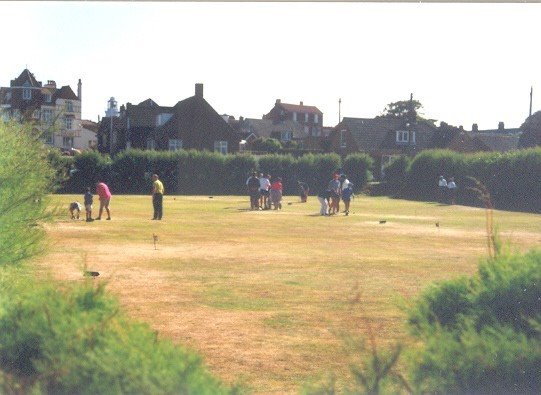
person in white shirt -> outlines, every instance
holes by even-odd
[[[269,196],[269,191],[271,184],[270,180],[269,179],[269,174],[265,174],[264,176],[262,172],[259,179],[260,185],[260,200],[259,202],[260,208],[265,209],[269,209],[270,207]]]
[[[454,205],[456,200],[456,195],[457,187],[453,177],[452,176],[449,180],[448,184],[447,182],[447,187],[449,194],[450,201],[452,205]]]
[[[439,176],[438,182],[439,200],[441,203],[445,203],[447,191],[447,182],[443,176]]]

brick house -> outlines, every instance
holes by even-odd
[[[323,133],[323,114],[317,107],[304,105],[302,101],[298,105],[294,104],[282,103],[280,99],[277,99],[274,106],[269,113],[263,116],[263,119],[271,120],[277,124],[281,122],[290,121],[296,122],[302,125],[305,136],[303,144],[304,148],[321,149],[321,142],[324,138]]]
[[[56,82],[50,79],[44,86],[41,81],[38,81],[28,69],[24,69],[20,75],[10,82],[10,87],[0,87],[0,111],[2,119],[6,121],[12,119],[31,123],[44,134],[44,139],[47,144],[60,148],[68,149],[70,148],[83,149],[88,147],[78,145],[78,140],[81,136],[82,130],[81,119],[82,85],[80,78],[78,82],[77,96],[70,86],[57,87]]]
[[[343,157],[356,152],[365,152],[374,158],[377,171],[374,175],[378,178],[382,176],[382,169],[396,157],[403,155],[413,156],[422,150],[429,148],[437,128],[428,122],[420,121],[413,125],[408,125],[403,119],[384,117],[378,117],[373,119],[345,117],[329,134],[330,150],[339,154]]]
[[[225,153],[236,152],[239,148],[240,137],[235,133],[231,127],[212,107],[203,97],[203,84],[195,84],[195,95],[179,102],[173,107],[160,106],[150,98],[136,105],[129,103],[125,106],[121,106],[118,116],[111,115],[102,119],[98,134],[98,146],[101,152],[117,152],[127,148],[166,150],[191,149],[214,151]],[[112,151],[109,143],[111,134],[113,144]]]

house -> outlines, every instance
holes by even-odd
[[[297,143],[298,148],[303,148],[305,140],[308,136],[303,125],[297,122],[288,119],[278,122],[268,119],[241,118],[238,123],[237,130],[238,132],[242,133],[243,140],[247,141],[247,148],[250,148],[250,144],[257,138],[273,138],[279,140],[283,146],[287,146],[288,143],[292,142]]]
[[[195,95],[179,102],[171,107],[158,105],[154,100],[148,99],[136,105],[129,103],[125,106],[121,106],[119,113],[111,113],[102,119],[98,134],[98,146],[100,151],[113,153],[128,148],[167,150],[192,149],[214,151],[225,153],[238,151],[240,138],[231,127],[212,107],[203,97],[203,84],[195,84]]]
[[[419,121],[410,126],[403,118],[380,117],[372,118],[358,118],[344,117],[342,121],[332,130],[329,136],[330,144],[330,150],[339,154],[344,157],[355,152],[365,152],[374,158],[376,168],[380,170],[376,177],[380,177],[385,166],[397,157],[403,155],[413,156],[422,150],[429,148],[436,129],[429,121]]]
[[[518,149],[519,142],[522,131],[520,128],[505,128],[504,122],[499,122],[498,129],[479,130],[477,124],[473,124],[471,132],[469,132],[470,136],[477,139],[483,143],[489,150],[493,151],[504,152]]]
[[[9,87],[0,87],[0,108],[1,116],[4,121],[11,119],[33,123],[36,128],[42,132],[46,143],[55,147],[68,149],[72,148],[81,149],[86,148],[77,144],[82,132],[81,118],[82,84],[79,78],[76,96],[70,86],[57,87],[55,80],[48,80],[44,86],[28,69],[24,69],[20,75],[11,81]]]
[[[74,146],[79,147],[78,149],[97,149],[97,136],[98,124],[90,120],[81,120],[81,136],[74,139]]]
[[[263,119],[270,120],[277,124],[287,121],[291,121],[299,123],[303,128],[305,137],[302,145],[306,148],[320,149],[323,138],[323,114],[317,107],[304,105],[302,101],[298,105],[294,104],[282,103],[281,99],[277,99],[274,106],[269,113],[263,116]]]

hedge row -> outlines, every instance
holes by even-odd
[[[429,201],[437,199],[437,182],[438,176],[443,175],[447,180],[453,176],[458,187],[457,203],[469,205],[480,205],[479,193],[475,191],[475,179],[483,184],[490,194],[492,204],[495,208],[536,212],[541,212],[541,148],[537,148],[504,153],[488,153],[462,154],[447,150],[438,150],[424,151],[411,160],[403,158],[393,163],[386,171],[386,179],[388,186],[388,193],[394,196]]]
[[[313,194],[330,181],[333,171],[341,167],[358,189],[365,185],[371,176],[372,159],[366,154],[354,154],[347,157],[343,162],[337,154],[309,154],[296,158],[291,155],[283,155],[271,154],[258,157],[246,154],[224,155],[205,151],[183,150],[172,152],[132,150],[127,150],[111,158],[95,152],[88,152],[75,156],[71,162],[50,156],[57,169],[61,182],[59,191],[69,193],[82,193],[87,186],[92,187],[100,179],[108,183],[113,193],[134,194],[149,194],[151,187],[150,177],[154,173],[158,173],[165,186],[167,194],[245,194],[245,181],[253,170],[271,174],[274,177],[281,177],[285,194],[297,194],[299,190],[297,181],[305,181],[310,187]]]

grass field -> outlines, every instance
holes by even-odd
[[[48,228],[50,249],[39,261],[39,267],[66,281],[83,281],[82,267],[101,273],[94,281],[106,281],[111,292],[117,295],[131,316],[147,322],[163,336],[187,345],[200,353],[213,373],[226,382],[240,380],[257,393],[295,393],[301,385],[319,374],[333,372],[338,378],[347,377],[350,352],[344,348],[342,334],[363,335],[371,326],[380,345],[405,339],[404,316],[399,304],[412,298],[431,282],[473,273],[479,260],[487,255],[485,223],[485,211],[481,209],[360,196],[352,204],[351,215],[319,217],[319,204],[313,196],[303,205],[297,197],[285,197],[282,211],[249,211],[247,197],[164,197],[164,221],[152,221],[151,196],[112,196],[112,221],[85,222],[69,220],[67,205],[82,196],[55,195],[52,202],[62,207],[61,213]],[[494,211],[494,221],[502,238],[519,251],[541,245],[541,215]],[[155,250],[153,233],[159,236]]]

